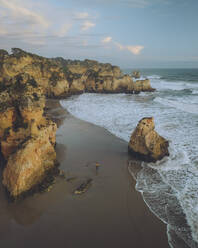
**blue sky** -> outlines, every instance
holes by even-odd
[[[184,68],[189,67],[198,67],[198,34],[197,30],[198,22],[198,0],[97,0],[8,0],[0,0],[0,47],[9,51],[11,47],[19,47],[25,50],[49,57],[61,56],[65,58],[78,59],[94,59],[104,62],[109,62],[121,66],[122,68],[161,67],[169,68],[174,67]]]

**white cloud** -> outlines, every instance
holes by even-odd
[[[89,14],[86,12],[78,12],[74,14],[75,18],[78,19],[85,19],[89,18]]]
[[[111,41],[113,45],[114,44],[119,50],[127,50],[133,54],[136,55],[140,54],[140,53],[144,48],[144,46],[140,45],[129,45],[125,46],[115,41],[113,41],[111,36],[108,36],[104,38],[101,42],[105,44],[106,43],[110,43]]]
[[[73,43],[69,41],[74,37],[79,37],[78,44],[76,47],[87,47],[88,43],[91,39],[95,41],[93,36],[90,36],[86,42],[83,42],[84,38],[82,32],[87,35],[86,31],[88,31],[96,25],[94,20],[98,17],[96,14],[92,15],[87,11],[77,11],[65,8],[66,7],[54,9],[54,5],[45,0],[40,1],[38,0],[0,0],[0,28],[1,46],[7,47],[8,49],[12,46],[15,47],[35,47],[47,45],[46,50],[50,45],[59,44],[65,45],[64,46],[70,42],[69,46],[73,46]]]
[[[35,6],[33,1],[29,0],[30,1],[22,0],[0,0],[0,8],[1,12],[0,17],[0,34],[1,38],[7,39],[7,42],[16,46],[20,43],[24,44],[24,43],[37,46],[45,45],[45,38],[39,38],[42,36],[49,35],[50,22],[44,17],[43,13],[45,13],[44,8],[42,14],[40,12],[38,13],[38,6]]]
[[[144,46],[138,45],[136,46],[126,46],[126,49],[130,50],[129,51],[135,55],[141,54],[140,53],[144,48]]]
[[[0,0],[0,6],[1,6],[7,9],[6,10],[11,12],[12,19],[13,18],[19,19],[24,18],[25,18],[32,21],[32,22],[40,25],[45,28],[47,28],[49,27],[49,23],[43,16],[38,14],[35,12],[24,7],[19,5],[20,3],[16,1],[12,0]]]
[[[85,31],[95,26],[96,24],[90,21],[86,21],[82,23],[84,24],[81,25],[81,31]]]
[[[112,41],[112,37],[109,36],[105,37],[102,41],[102,43],[110,43]]]

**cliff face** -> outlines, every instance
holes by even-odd
[[[46,119],[43,115],[43,111],[45,106],[45,97],[43,93],[43,90],[30,75],[21,73],[8,80],[4,80],[4,89],[1,89],[0,98],[0,136],[1,152],[6,161],[6,165],[3,174],[3,183],[12,196],[16,197],[41,182],[47,171],[53,167],[56,158],[56,154],[54,149],[56,129],[56,124],[51,121]]]
[[[43,180],[47,172],[54,167],[56,156],[54,148],[56,131],[56,124],[44,117],[45,97],[50,97],[61,98],[73,94],[78,94],[84,92],[113,93],[125,92],[126,93],[138,93],[141,91],[153,91],[148,80],[143,80],[134,82],[131,77],[127,75],[123,75],[119,67],[108,64],[103,64],[92,60],[76,61],[66,60],[62,58],[49,59],[29,53],[17,48],[13,48],[11,56],[5,50],[0,50],[0,151],[5,160],[5,168],[3,172],[3,183],[13,197],[16,197],[32,188]]]
[[[127,75],[123,75],[119,67],[108,64],[104,64],[91,60],[78,61],[64,60],[63,58],[49,59],[34,55],[15,48],[16,49],[12,49],[13,54],[9,55],[4,51],[0,52],[0,58],[1,62],[0,71],[0,81],[14,77],[19,73],[26,73],[33,77],[40,87],[41,86],[45,95],[51,97],[64,97],[73,94],[78,94],[84,92],[103,92],[110,93],[114,92],[137,93],[141,91],[151,91],[155,90],[151,87],[149,79],[135,82]]]
[[[69,83],[66,79],[63,69],[53,61],[49,59],[45,58],[25,52],[19,49],[12,49],[13,54],[2,57],[4,58],[1,60],[0,75],[0,81],[7,79],[8,80],[13,77],[20,73],[26,73],[33,77],[40,87],[41,86],[45,95],[60,96],[68,92],[69,87]]]

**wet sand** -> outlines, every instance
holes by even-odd
[[[82,248],[86,247],[103,248],[109,247],[120,248],[169,247],[167,241],[166,226],[151,213],[143,201],[140,193],[136,192],[135,187],[135,182],[128,172],[128,162],[127,143],[117,138],[104,129],[77,119],[68,114],[60,108],[55,100],[51,102],[55,107],[51,113],[57,120],[61,119],[57,133],[57,143],[56,147],[58,159],[60,163],[60,169],[64,171],[66,178],[58,177],[51,191],[46,193],[38,193],[25,199],[24,201],[16,203],[8,203],[1,186],[0,191],[0,247],[5,248],[31,248],[35,247]],[[86,193],[79,195],[74,195],[73,192],[81,183],[90,178],[93,179],[92,184]],[[96,162],[100,164],[96,171]]]

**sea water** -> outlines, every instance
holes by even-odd
[[[156,131],[161,135],[170,141],[170,156],[163,159],[155,164],[151,164],[142,163],[142,168],[138,173],[136,177],[136,189],[141,193],[146,204],[155,215],[167,224],[167,232],[170,246],[179,248],[186,247],[198,247],[198,69],[147,69],[141,70],[142,78],[150,78],[152,87],[158,89],[154,93],[140,93],[139,95],[119,94],[94,94],[88,93],[72,97],[61,102],[64,107],[72,114],[81,119],[95,124],[105,128],[118,137],[123,139],[128,142],[132,132],[141,118],[146,117],[153,116],[155,120]],[[129,172],[133,174],[132,170],[129,165]],[[130,69],[123,72],[130,72]]]

